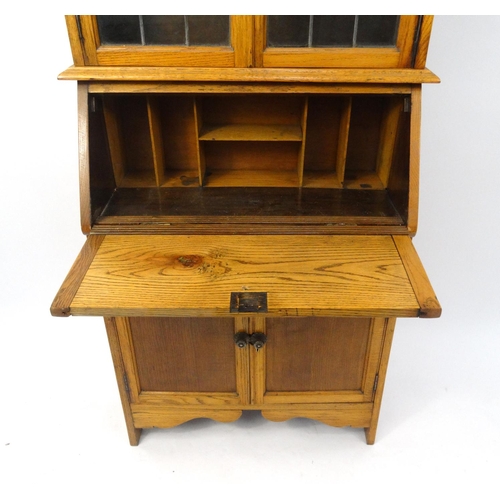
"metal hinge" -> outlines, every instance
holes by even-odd
[[[130,388],[127,375],[124,372],[123,377],[124,387],[128,397],[130,397]]]
[[[405,112],[406,113],[411,111],[411,99],[408,95],[408,97],[405,97],[403,101],[403,112]]]
[[[373,393],[375,393],[377,389],[378,384],[379,374],[377,373],[375,377],[373,389]]]

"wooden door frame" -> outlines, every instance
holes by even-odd
[[[185,67],[214,67],[218,68],[243,67],[248,67],[252,66],[253,33],[254,25],[252,16],[230,16],[230,34],[231,40],[230,47],[180,46],[130,46],[120,45],[101,46],[97,22],[95,15],[66,15],[66,22],[75,66],[132,66],[149,67],[162,66]]]
[[[320,68],[412,68],[424,68],[432,23],[433,16],[404,15],[400,19],[396,47],[392,48],[289,48],[285,47],[268,48],[266,38],[266,16],[255,16],[255,66],[269,68],[297,68],[301,67]]]

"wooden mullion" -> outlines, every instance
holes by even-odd
[[[253,16],[245,15],[234,15],[230,17],[231,23],[231,39],[234,52],[234,67],[253,67],[254,27]]]
[[[251,393],[250,380],[251,380],[248,348],[240,348],[235,345],[236,375],[236,385],[240,404],[250,404],[251,400]],[[248,317],[236,316],[235,319],[235,333],[242,332],[249,333],[249,321]]]
[[[266,390],[266,348],[265,346],[257,352],[253,346],[248,346],[250,353],[250,369],[252,385],[251,386],[251,404],[262,404],[264,401],[264,397]],[[266,321],[265,317],[259,317],[255,316],[250,318],[250,326],[249,333],[253,334],[257,332],[266,333]]]
[[[254,66],[257,68],[261,68],[264,66],[263,59],[263,54],[265,50],[266,46],[266,22],[267,16],[259,15],[254,16]]]

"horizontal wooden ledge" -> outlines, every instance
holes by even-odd
[[[402,262],[410,253],[399,254],[391,236],[298,236],[172,235],[121,235],[105,236],[91,262],[77,268],[75,282],[79,284],[77,292],[65,298],[63,306],[67,314],[97,316],[147,316],[206,317],[219,316],[234,317],[230,307],[231,292],[243,290],[266,292],[268,296],[267,316],[414,317],[420,315],[420,305],[406,272],[424,278],[420,263],[414,260],[409,264]],[[424,283],[420,283],[419,290],[424,290]]]
[[[332,69],[318,68],[314,69],[302,68],[199,68],[177,67],[138,67],[84,66],[71,66],[57,77],[61,80],[97,81],[194,81],[228,82],[233,81],[256,82],[291,82],[332,83],[373,83],[400,84],[439,83],[440,79],[428,69],[354,69],[336,68]]]
[[[118,220],[104,217],[98,220],[91,230],[91,234],[108,235],[117,234],[136,234],[150,235],[159,234],[167,235],[171,234],[186,235],[248,235],[252,234],[257,235],[277,234],[292,235],[312,235],[316,234],[335,235],[355,235],[359,234],[366,235],[391,235],[398,234],[409,235],[408,227],[391,225],[383,226],[374,224],[370,225],[348,225],[343,223],[337,224],[263,224],[229,224],[185,223],[137,222]]]

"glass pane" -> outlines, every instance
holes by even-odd
[[[144,15],[142,16],[143,22],[145,45],[185,45],[186,43],[184,15]]]
[[[192,15],[187,16],[188,24],[188,45],[193,46],[229,46],[229,26],[230,28],[229,16],[215,15]]]
[[[127,15],[120,16],[114,15],[110,16],[104,15],[97,15],[97,20],[101,42],[102,45],[141,44],[141,37],[139,16]]]
[[[353,40],[355,21],[355,16],[345,15],[331,16],[319,15],[313,17],[312,47],[353,47]]]
[[[359,47],[380,47],[395,46],[398,26],[399,22],[399,16],[358,16],[358,24],[355,45]]]
[[[310,16],[297,16],[292,15],[274,16],[267,16],[267,47],[307,47],[309,43],[309,30]]]

